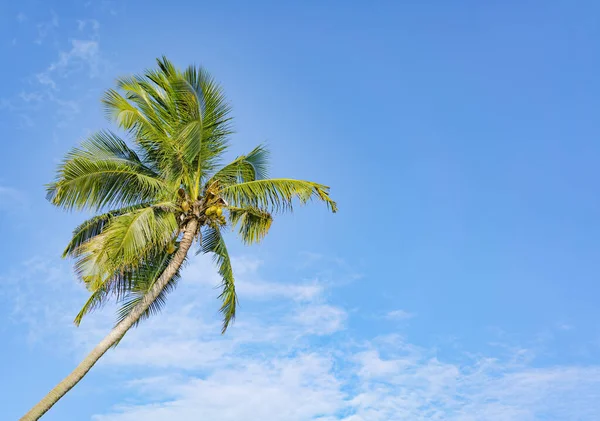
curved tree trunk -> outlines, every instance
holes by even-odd
[[[77,367],[26,414],[19,421],[32,421],[37,420],[41,417],[60,399],[83,378],[108,349],[117,343],[135,323],[157,297],[167,284],[169,280],[173,277],[182,265],[191,246],[198,227],[198,221],[193,219],[187,224],[179,247],[172,260],[143,299],[132,311],[129,316],[120,322],[86,357]]]

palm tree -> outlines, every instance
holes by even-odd
[[[158,69],[148,70],[141,76],[128,77],[117,80],[118,90],[108,90],[103,99],[107,116],[128,133],[132,146],[110,131],[99,132],[68,153],[58,168],[56,178],[47,188],[48,198],[52,204],[68,210],[90,209],[98,214],[76,228],[63,256],[74,258],[76,273],[92,293],[74,321],[78,326],[84,316],[112,297],[121,305],[117,324],[74,370],[20,420],[37,420],[82,379],[107,350],[117,344],[130,328],[157,311],[164,305],[167,294],[174,289],[193,242],[199,242],[198,252],[212,254],[222,278],[221,309],[223,316],[223,334],[235,316],[237,300],[231,261],[221,232],[228,226],[236,227],[244,243],[251,244],[260,241],[270,229],[273,214],[292,209],[294,198],[304,203],[314,198],[325,202],[331,211],[336,212],[336,204],[329,196],[329,187],[314,182],[277,178],[267,178],[268,152],[262,145],[226,165],[220,165],[230,134],[230,110],[220,86],[201,68],[191,66],[182,72],[164,57],[158,60]]]

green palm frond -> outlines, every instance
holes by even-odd
[[[222,302],[220,310],[224,317],[222,329],[222,333],[225,333],[229,325],[235,318],[238,301],[235,288],[235,281],[229,255],[224,240],[219,231],[208,226],[202,233],[201,252],[206,253],[212,253],[215,262],[218,268],[218,271],[222,279],[222,291],[219,297]]]
[[[177,180],[185,177],[192,171],[185,158],[184,145],[177,132],[188,122],[178,115],[175,105],[171,102],[157,101],[152,99],[161,95],[152,92],[155,87],[150,83],[132,80],[121,86],[127,90],[127,97],[140,111],[149,123],[137,124],[135,140],[144,150],[146,156],[154,162],[156,166],[160,168],[163,176],[171,180]],[[166,85],[157,89],[170,88]]]
[[[230,128],[228,124],[231,120],[230,116],[231,108],[226,99],[222,88],[208,72],[202,68],[194,66],[189,66],[182,74],[181,80],[186,82],[174,84],[175,89],[180,92],[193,93],[197,102],[199,114],[205,129],[218,128],[226,131]],[[221,140],[226,142],[226,138]]]
[[[77,326],[79,326],[85,316],[93,311],[102,307],[110,295],[110,290],[103,285],[96,289],[90,296],[76,316],[73,323]]]
[[[160,119],[154,115],[154,111],[150,108],[151,115],[147,115],[148,109],[144,112],[132,101],[124,97],[114,89],[108,90],[102,100],[107,117],[114,122],[120,127],[132,133],[135,143],[139,145],[141,150],[140,154],[146,162],[151,163],[153,167],[160,169],[161,173],[172,171],[165,163],[169,161],[169,156],[168,151],[173,148],[164,146],[170,144],[167,133],[161,125]]]
[[[177,112],[173,95],[173,91],[170,85],[170,79],[164,75],[157,80],[156,73],[152,71],[147,71],[144,75],[128,77],[124,77],[117,80],[117,85],[124,93],[126,99],[140,111],[151,125],[154,132],[159,133],[169,133],[178,122]]]
[[[229,216],[232,226],[238,226],[238,231],[243,241],[248,245],[259,242],[265,237],[269,230],[273,219],[271,214],[263,210],[252,207],[241,208],[233,207],[228,207]]]
[[[161,207],[155,206],[134,210],[128,213],[113,217],[102,233],[93,237],[75,249],[71,254],[75,259],[75,271],[79,278],[93,291],[97,289],[115,274],[134,269],[144,262],[146,258],[158,250],[162,250],[178,234],[178,226],[174,213],[163,210]]]
[[[160,275],[171,261],[173,255],[164,250],[160,251],[150,256],[134,269],[116,272],[113,276],[106,279],[93,290],[91,295],[75,318],[74,323],[79,326],[85,315],[103,306],[108,299],[114,296],[121,305],[118,314],[118,322],[125,318],[143,298],[144,294],[148,292]],[[159,311],[166,302],[166,295],[173,290],[180,277],[180,271],[178,271],[148,310],[141,316],[142,320]]]
[[[217,182],[223,186],[264,179],[268,176],[268,160],[269,152],[264,146],[260,145],[246,155],[242,155],[220,169],[208,180],[207,185]]]
[[[205,175],[214,171],[221,156],[228,146],[228,137],[232,132],[229,124],[231,120],[229,116],[230,108],[225,99],[222,89],[206,71],[192,66],[181,73],[164,57],[158,60],[158,70],[148,70],[142,75],[118,79],[118,87],[124,94],[114,90],[108,91],[103,100],[108,116],[124,128],[135,134],[135,141],[143,150],[142,155],[156,167],[160,169],[161,174],[173,183],[182,181],[188,185],[190,196],[198,197],[201,181]]]
[[[231,109],[225,98],[222,88],[204,69],[191,66],[184,71],[180,80],[173,84],[174,88],[178,93],[177,98],[185,99],[179,107],[185,109],[189,119],[188,123],[182,127],[180,134],[185,136],[184,146],[185,156],[192,167],[194,173],[193,177],[195,188],[192,194],[195,198],[199,193],[201,181],[208,174],[214,171],[223,153],[228,147],[228,139],[232,131],[230,124],[231,120],[230,113]]]
[[[152,121],[127,99],[114,89],[109,89],[104,95],[102,100],[107,118],[115,122],[120,127],[126,130],[132,130],[136,128],[139,130],[145,130],[146,134],[154,132],[155,135],[162,135],[165,133],[158,127],[152,125]]]
[[[127,317],[140,301],[141,302],[145,295],[154,285],[156,281],[172,260],[173,254],[163,252],[146,261],[142,266],[137,269],[133,275],[134,280],[132,288],[129,292],[121,301],[121,305],[117,313],[117,324]],[[142,315],[135,325],[139,324],[140,321],[148,318],[152,315],[160,312],[166,303],[167,295],[174,290],[180,278],[180,270],[178,270],[174,277],[171,278],[164,289],[160,293],[156,299]]]
[[[79,326],[85,316],[91,312],[102,307],[109,298],[114,297],[118,300],[123,299],[134,287],[139,278],[138,274],[140,271],[139,267],[145,267],[142,265],[137,268],[128,270],[119,270],[112,273],[94,277],[89,276],[83,278],[87,288],[91,291],[91,295],[74,319],[74,323]]]
[[[79,208],[90,208],[96,210],[108,207],[118,207],[129,206],[154,199],[167,193],[167,185],[148,167],[143,164],[135,152],[126,145],[120,138],[109,132],[101,132],[94,135],[79,148],[74,149],[68,153],[66,159],[59,167],[56,181],[47,186],[47,197],[54,204],[68,209]]]
[[[106,253],[109,260],[115,263],[115,268],[133,267],[138,262],[154,250],[165,247],[168,242],[172,241],[178,230],[178,225],[174,214],[154,207],[139,209],[114,218],[102,235],[102,253]]]
[[[288,179],[268,179],[253,181],[222,187],[220,193],[223,197],[233,205],[239,207],[252,207],[271,210],[275,212],[279,211],[292,210],[293,200],[297,199],[303,204],[314,198],[324,201],[332,212],[337,212],[337,205],[329,196],[329,187],[316,183],[307,181]]]
[[[126,207],[95,216],[85,221],[74,229],[71,240],[63,252],[62,257],[73,256],[77,248],[94,237],[101,233],[114,217],[130,212],[137,209],[143,208],[148,206],[148,204],[145,203],[134,206]]]

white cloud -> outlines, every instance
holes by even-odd
[[[91,28],[94,33],[97,33],[100,27],[100,23],[97,20],[93,19],[85,19],[83,20],[77,20],[78,28],[79,31],[83,31],[87,28]]]
[[[358,374],[360,379],[351,404],[353,413],[343,421],[385,421],[393,419],[469,421],[481,420],[500,421],[516,420],[521,421],[543,419],[544,414],[553,414],[553,419],[570,419],[593,420],[600,416],[600,411],[594,403],[600,396],[600,367],[595,367],[591,370],[585,367],[563,367],[537,368],[513,363],[511,358],[505,360],[480,357],[462,365],[439,361],[430,351],[409,345],[410,352],[400,352],[382,359],[380,350],[373,349],[359,354],[354,358],[359,368]],[[568,402],[558,396],[573,396],[577,402]]]
[[[99,76],[107,63],[101,56],[98,38],[98,32],[101,24],[95,20],[78,20],[78,30],[81,32],[87,32],[88,27],[91,31],[86,39],[72,39],[69,41],[70,49],[59,51],[58,58],[54,61],[43,71],[36,74],[35,76],[39,84],[53,90],[58,90],[59,80],[66,78],[75,73],[84,72],[91,78]]]
[[[395,310],[388,312],[385,317],[391,320],[407,320],[412,318],[415,317],[415,314],[406,311],[401,309],[397,309],[399,310]]]
[[[59,52],[56,60],[49,64],[45,70],[34,75],[39,90],[31,92],[21,92],[20,97],[24,105],[31,107],[35,104],[40,104],[45,100],[54,105],[54,110],[56,114],[57,128],[65,127],[81,110],[81,94],[77,94],[79,99],[67,99],[64,88],[64,81],[70,78],[75,74],[86,74],[90,79],[101,75],[107,63],[102,57],[97,37],[100,24],[95,20],[86,20],[78,22],[78,30],[83,31],[91,30],[90,39],[73,39],[69,42],[70,48]]]
[[[16,17],[17,22],[22,23],[26,21],[27,20],[27,16],[22,12],[19,12]]]
[[[47,37],[52,34],[59,25],[59,19],[57,14],[52,11],[51,14],[51,19],[47,21],[37,24],[37,29],[38,35],[35,41],[38,44],[42,44]]]
[[[94,1],[88,1],[84,3],[84,7],[94,9],[96,13],[108,13],[113,16],[117,15],[122,6],[121,2],[117,2],[112,0],[96,0]]]
[[[335,306],[324,304],[318,305],[310,305],[297,312],[292,319],[304,328],[304,334],[326,335],[334,333],[343,329],[347,316],[345,311]]]
[[[340,390],[341,384],[332,372],[333,361],[325,356],[314,354],[304,354],[291,358],[280,358],[267,361],[250,361],[235,368],[222,369],[203,378],[195,377],[169,379],[168,377],[143,385],[156,393],[167,389],[172,398],[165,403],[131,406],[121,406],[111,413],[94,417],[94,421],[130,421],[142,419],[149,421],[161,421],[167,419],[182,421],[202,419],[213,420],[257,420],[300,421],[322,419],[321,416],[334,413],[344,407],[344,395]]]
[[[236,278],[236,289],[239,295],[245,299],[258,300],[262,301],[277,298],[281,298],[290,299],[296,301],[311,301],[319,297],[323,291],[323,286],[316,282],[295,283],[285,282],[270,282],[260,279],[258,275],[258,270],[264,263],[260,260],[246,256],[232,257],[232,264],[234,268],[234,274]],[[190,265],[186,270],[186,274],[193,282],[197,282],[201,284],[212,286],[218,285],[221,280],[211,270],[212,275],[207,277],[207,264],[205,261],[197,260]]]
[[[43,100],[44,96],[42,93],[38,92],[26,92],[22,91],[19,95],[19,99],[20,97],[24,102],[29,103],[33,103],[40,102]]]
[[[314,299],[322,293],[323,287],[317,283],[297,284],[291,284],[257,281],[247,282],[241,281],[238,286],[238,290],[241,295],[254,299],[263,300],[267,300],[279,297],[299,301],[309,301]]]
[[[556,327],[558,330],[567,331],[571,330],[574,328],[571,324],[563,322],[558,322],[560,323],[557,323]]]
[[[356,335],[345,311],[326,300],[321,292],[310,300],[299,301],[285,294],[259,300],[251,294],[242,298],[242,303],[256,303],[243,307],[239,319],[225,336],[220,336],[214,287],[220,281],[209,258],[201,257],[192,261],[163,313],[130,332],[118,347],[106,354],[96,370],[118,371],[123,382],[114,394],[112,407],[92,417],[96,421],[164,420],[193,421],[200,419],[263,421],[387,421],[391,420],[432,421],[531,421],[539,419],[574,419],[586,421],[600,419],[600,366],[561,365],[557,366],[538,366],[530,351],[523,347],[497,347],[493,355],[455,355],[456,360],[441,357],[434,348],[418,346],[397,334],[367,338]],[[70,326],[70,318],[83,293],[60,269],[53,269],[52,262],[38,258],[15,271],[18,277],[4,290],[9,297],[18,297],[16,308],[28,305],[34,308],[30,317],[22,320],[46,345],[70,353],[74,348],[78,358],[104,335],[113,322],[111,309],[87,319],[79,330]],[[238,275],[240,283],[252,285],[260,276],[261,262],[244,256]],[[29,278],[42,279],[41,285],[24,281]],[[53,300],[59,293],[63,300]],[[283,308],[275,304],[285,302]]]
[[[39,73],[35,75],[36,78],[38,82],[42,85],[47,86],[52,89],[56,89],[58,87],[57,86],[55,82],[46,71],[42,73]]]
[[[115,421],[176,419],[180,421],[191,421],[201,418],[229,421],[243,419],[249,421],[276,419],[284,421],[316,420],[375,421],[401,420],[500,421],[531,421],[552,414],[557,419],[597,420],[600,412],[595,403],[600,399],[600,367],[580,367],[574,366],[539,368],[514,364],[507,360],[479,357],[466,364],[444,362],[432,355],[432,351],[406,344],[396,343],[401,350],[396,353],[372,340],[364,350],[339,346],[336,353],[330,352],[331,347],[326,348],[313,345],[308,352],[279,354],[243,352],[227,354],[211,367],[205,367],[201,375],[186,370],[181,374],[173,374],[173,366],[168,366],[162,377],[137,378],[132,389],[130,384],[123,387],[138,397],[134,400],[148,403],[115,405],[111,411],[95,416],[94,421]],[[185,358],[178,348],[174,348],[173,353]]]
[[[95,40],[87,40],[73,39],[71,42],[71,47],[69,51],[60,51],[58,61],[52,62],[45,74],[50,74],[55,72],[63,76],[68,76],[68,74],[80,70],[87,69],[90,77],[94,77],[98,75],[99,69],[99,65],[101,64],[99,50],[99,43]]]
[[[0,297],[6,302],[11,302],[9,307],[12,323],[24,325],[28,342],[33,345],[51,344],[63,342],[68,342],[72,333],[72,321],[78,305],[82,304],[86,294],[77,284],[65,263],[51,259],[39,257],[33,257],[0,277],[3,287],[0,291]]]

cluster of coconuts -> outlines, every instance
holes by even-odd
[[[211,206],[206,209],[205,213],[209,218],[214,220],[221,224],[221,225],[225,225],[226,224],[226,220],[224,215],[223,214],[223,210],[221,207],[217,206]]]

